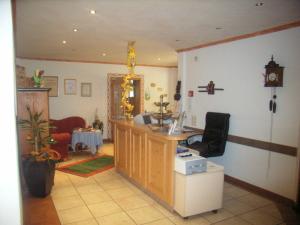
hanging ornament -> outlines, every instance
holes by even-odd
[[[128,43],[127,54],[127,60],[128,74],[126,74],[123,78],[123,82],[121,85],[122,89],[123,89],[122,93],[121,102],[121,108],[123,109],[125,118],[128,119],[132,119],[132,112],[134,108],[134,107],[129,101],[129,95],[130,91],[133,91],[133,84],[131,81],[134,77],[135,76],[134,72],[135,64],[135,54],[134,43],[136,42],[130,42]]]

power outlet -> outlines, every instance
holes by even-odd
[[[197,122],[197,118],[196,115],[192,115],[191,118],[191,124],[192,126],[196,126]]]

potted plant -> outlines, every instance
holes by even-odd
[[[25,106],[29,117],[28,119],[22,119],[18,120],[19,126],[24,129],[29,130],[29,134],[27,135],[26,140],[33,146],[32,150],[30,154],[23,157],[22,162],[25,180],[29,191],[33,196],[40,197],[44,197],[50,194],[52,187],[54,183],[55,167],[55,163],[60,159],[60,154],[54,150],[50,150],[46,147],[50,144],[56,144],[55,140],[49,135],[49,128],[51,128],[47,120],[42,119],[43,112],[32,112],[29,106]]]

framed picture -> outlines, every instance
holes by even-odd
[[[92,84],[90,83],[81,83],[81,96],[84,97],[91,97],[92,88]]]
[[[76,79],[64,79],[64,91],[65,95],[76,95]]]
[[[51,88],[49,92],[49,97],[58,97],[58,77],[56,76],[43,76],[44,83],[44,87],[49,88]]]

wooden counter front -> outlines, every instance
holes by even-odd
[[[132,121],[115,120],[111,121],[114,125],[114,142],[115,164],[117,171],[125,175],[143,188],[157,197],[171,207],[173,207],[174,189],[173,191],[174,181],[174,159],[178,140],[184,140],[192,133],[188,133],[177,135],[170,135],[152,131],[148,126],[136,124]]]

